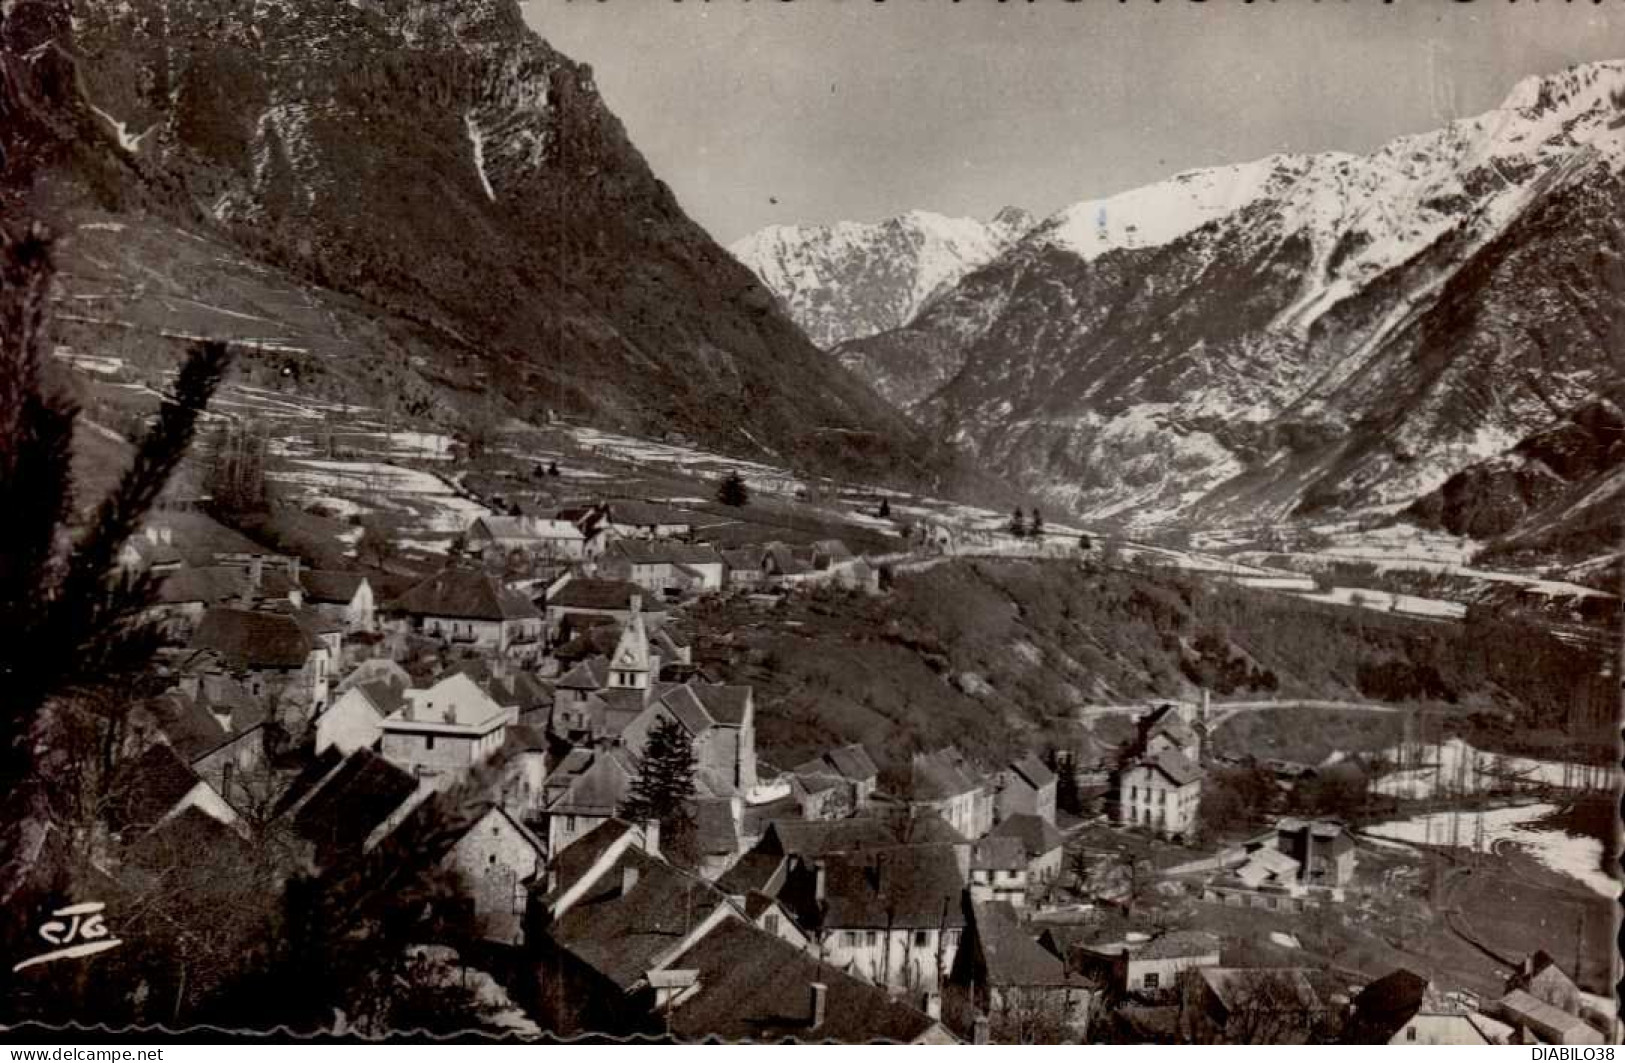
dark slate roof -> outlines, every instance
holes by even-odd
[[[305,764],[277,800],[274,812],[279,816],[297,804],[337,768],[344,759],[344,755],[335,747],[331,747]]]
[[[525,724],[518,724],[507,727],[504,741],[510,750],[527,752],[546,751],[549,747],[547,736],[540,728]]]
[[[915,845],[931,844],[950,845],[966,845],[969,841],[935,810],[925,809],[910,818],[902,819],[897,822],[895,832],[900,842]]]
[[[693,682],[688,685],[709,714],[718,724],[738,726],[743,724],[746,706],[750,699],[751,687]]]
[[[540,618],[540,613],[528,598],[506,587],[488,573],[479,570],[453,567],[444,570],[420,582],[391,603],[388,610],[415,616],[439,617],[493,621]]]
[[[851,744],[830,750],[824,757],[846,778],[853,781],[866,781],[874,779],[878,776],[878,768],[862,744]]]
[[[306,600],[313,603],[348,604],[353,600],[361,585],[368,578],[362,573],[331,570],[310,570],[302,573],[301,578]]]
[[[202,603],[206,606],[222,604],[236,599],[246,587],[246,579],[242,570],[226,566],[180,567],[164,576],[157,589],[157,601],[166,604]]]
[[[134,835],[152,829],[201,781],[167,744],[155,743],[137,757],[120,765],[115,774],[107,811],[110,828],[117,833]]]
[[[962,901],[964,886],[958,860],[953,846],[896,846],[862,852],[831,853],[824,857],[826,873],[826,906],[821,925],[834,929],[862,928],[883,929],[888,927],[929,929],[962,927],[965,922]]]
[[[569,889],[623,836],[634,829],[632,824],[618,818],[609,818],[553,855],[549,870],[556,873],[557,889],[548,896],[555,897]]]
[[[729,903],[710,883],[630,847],[609,871],[549,927],[549,937],[625,991],[641,981],[656,959],[680,942],[684,933],[705,919],[715,907]],[[623,892],[626,869],[636,870],[637,877],[630,890]]]
[[[1220,954],[1222,941],[1214,935],[1199,931],[1170,931],[1154,938],[1135,951],[1134,956],[1139,959],[1166,959]]]
[[[1143,758],[1136,763],[1156,769],[1176,784],[1182,786],[1201,778],[1201,769],[1181,753],[1176,750],[1165,750],[1157,755]]]
[[[357,688],[364,694],[383,717],[393,713],[405,703],[405,687],[382,680],[374,680],[357,684]]]
[[[732,813],[732,802],[727,799],[700,799],[693,802],[695,815],[696,835],[700,852],[709,855],[736,853],[740,848],[736,825]]]
[[[745,546],[734,549],[727,549],[720,551],[723,560],[731,569],[741,569],[760,570],[765,554],[763,548],[755,546]]]
[[[860,1043],[877,1041],[912,1042],[931,1030],[937,1023],[922,1012],[892,999],[886,990],[861,981],[803,953],[790,944],[735,918],[720,924],[669,963],[670,968],[698,970],[698,990],[671,1013],[668,1022],[670,1031],[683,1040],[777,1042],[789,1039],[812,1042]],[[824,1022],[817,1028],[811,1027],[812,984],[826,986]]]
[[[1063,961],[1041,946],[1022,926],[1014,909],[1007,902],[971,902],[975,939],[980,948],[988,982],[996,986],[1061,986],[1081,983],[1069,973]]]
[[[1035,755],[1029,755],[1012,763],[1011,768],[1018,775],[1035,791],[1056,782],[1056,775]]]
[[[337,771],[296,814],[293,825],[299,834],[326,851],[359,850],[369,835],[405,803],[417,789],[417,781],[408,773],[369,750],[361,749],[351,754]]]
[[[1385,1044],[1416,1015],[1422,1006],[1429,987],[1427,979],[1405,968],[1399,968],[1368,984],[1353,1000],[1354,1015],[1347,1034],[1352,1043]]]
[[[674,685],[660,693],[660,700],[692,736],[698,736],[712,727],[715,722],[697,696],[691,685]]]
[[[191,649],[216,652],[230,668],[254,668],[295,669],[303,666],[308,656],[319,645],[292,615],[281,613],[218,607],[208,610],[201,620],[191,642]]]
[[[171,746],[184,761],[190,764],[228,741],[228,733],[208,709],[181,694],[168,694],[149,702],[148,709]]]
[[[811,779],[821,776],[830,776],[850,782],[866,782],[878,777],[878,769],[863,746],[857,743],[833,749],[792,769],[793,774]]]
[[[916,754],[911,763],[912,798],[923,801],[937,801],[971,792],[982,785],[982,781],[974,770],[957,750],[950,748],[927,754]]]
[[[1056,827],[1034,814],[1020,813],[1011,816],[999,824],[990,832],[990,836],[1018,838],[1030,861],[1064,845],[1064,838]]]
[[[1183,747],[1196,741],[1196,737],[1184,720],[1176,706],[1164,705],[1155,709],[1144,718],[1143,729],[1144,737],[1146,741],[1160,733],[1166,734],[1172,741]]]
[[[644,599],[646,613],[651,612],[647,607],[649,603],[649,593],[638,585],[628,581],[585,578],[571,580],[546,602],[548,607],[605,611],[630,611],[633,596]]]
[[[559,689],[582,690],[596,691],[607,686],[610,661],[607,657],[594,657],[577,664],[556,681],[555,687]]]
[[[714,883],[721,891],[731,896],[743,896],[754,891],[776,896],[774,880],[784,866],[786,858],[780,854],[752,851],[744,855]]]
[[[977,842],[972,848],[970,865],[973,870],[1025,870],[1027,859],[1024,847],[1019,839],[1012,837],[999,837],[991,835]]]
[[[821,856],[829,853],[895,846],[896,838],[880,821],[869,818],[849,818],[840,820],[814,821],[796,819],[774,820],[769,823],[762,842],[764,851],[809,857]]]
[[[635,772],[624,749],[606,751],[577,750],[570,753],[554,772],[550,773],[544,787],[548,812],[560,814],[612,815],[622,802]]]

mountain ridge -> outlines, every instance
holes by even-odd
[[[55,134],[7,131],[8,195],[72,229],[75,200],[153,209],[314,285],[365,300],[389,318],[442,337],[442,404],[462,408],[489,396],[509,412],[539,420],[556,411],[654,435],[674,430],[723,450],[878,476],[911,476],[921,471],[920,439],[869,387],[830,365],[780,311],[771,295],[687,216],[598,95],[590,68],[567,59],[526,27],[514,0],[356,0],[335,6],[304,0],[147,0],[75,9],[63,0],[11,0],[5,11],[9,33],[30,38],[6,91]],[[408,360],[387,346],[370,352],[379,359]]]
[[[1274,520],[1304,515],[1403,508],[1472,460],[1499,452],[1583,400],[1617,365],[1603,338],[1614,300],[1587,261],[1625,205],[1625,62],[1610,60],[1518,83],[1501,109],[1392,141],[1369,155],[1278,156],[1200,171],[1059,211],[990,263],[968,274],[901,328],[840,345],[832,354],[904,404],[927,431],[962,442],[988,467],[1079,517],[1137,525]]]

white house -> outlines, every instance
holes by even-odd
[[[528,598],[507,588],[486,572],[450,567],[412,587],[387,607],[389,612],[401,619],[409,631],[455,644],[497,652],[521,659],[530,659],[539,655],[543,624],[542,614]]]
[[[1144,757],[1125,767],[1120,774],[1118,789],[1118,821],[1125,824],[1139,826],[1167,836],[1186,836],[1195,826],[1201,790],[1202,770],[1175,749],[1165,749],[1158,753]]]
[[[441,786],[455,782],[458,774],[490,758],[503,744],[506,728],[517,722],[517,710],[499,705],[466,674],[457,671],[428,688],[404,691],[405,704],[382,721],[382,753],[387,760],[419,777],[434,777]]]
[[[373,680],[348,686],[316,720],[315,752],[319,754],[330,748],[336,748],[343,754],[347,755],[357,749],[373,747],[383,733],[382,722],[403,705],[405,700],[405,684],[393,684],[383,680]]]

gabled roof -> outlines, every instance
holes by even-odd
[[[332,570],[311,570],[301,574],[305,600],[312,603],[337,604],[348,605],[355,597],[362,585],[368,581],[363,573]]]
[[[1176,706],[1162,705],[1153,710],[1141,722],[1144,740],[1148,742],[1153,737],[1159,734],[1164,734],[1172,741],[1183,748],[1195,742],[1196,736],[1184,719]]]
[[[868,782],[878,777],[878,769],[861,744],[851,744],[830,750],[818,757],[792,769],[793,774],[810,778],[828,775],[850,782]]]
[[[1591,1027],[1581,1017],[1569,1013],[1521,989],[1513,989],[1497,1001],[1498,1010],[1506,1017],[1519,1024],[1530,1028],[1544,1040],[1553,1040],[1555,1035],[1575,1030],[1589,1031]]]
[[[370,834],[400,808],[417,791],[418,783],[413,776],[368,749],[359,749],[349,755],[339,767],[293,817],[293,827],[299,835],[314,843],[322,851],[360,850]]]
[[[1002,987],[1048,987],[1081,984],[1080,980],[1069,973],[1064,962],[1042,947],[1021,925],[1015,910],[1007,902],[988,902],[972,901],[970,906],[974,923],[974,937],[980,948],[988,984]]]
[[[1054,825],[1036,815],[1025,813],[1018,813],[1009,817],[999,824],[990,832],[989,837],[1009,837],[1019,840],[1029,860],[1035,859],[1063,846],[1064,838]]]
[[[1215,935],[1200,931],[1171,931],[1157,936],[1133,952],[1134,957],[1141,960],[1184,958],[1220,955],[1221,941]]]
[[[829,853],[894,846],[897,839],[882,823],[872,818],[849,818],[840,820],[814,821],[795,819],[773,820],[767,825],[762,842],[763,851],[810,857],[822,856]]]
[[[720,554],[724,562],[732,569],[744,569],[757,570],[761,568],[765,557],[765,550],[757,546],[744,546],[738,548],[721,550]]]
[[[1349,1040],[1354,1043],[1386,1043],[1420,1011],[1429,988],[1427,979],[1405,968],[1399,968],[1368,984],[1353,1000],[1354,1015],[1349,1032]]]
[[[728,919],[670,961],[669,968],[698,970],[698,990],[668,1015],[668,1029],[683,1040],[719,1039],[726,1041],[778,1042],[790,1039],[806,1042],[832,1041],[848,1044],[878,1041],[913,1042],[939,1024],[924,1013],[892,999],[885,989],[865,983],[796,949],[788,943],[739,919]],[[825,986],[825,1010],[822,1025],[812,1027],[812,984]]]
[[[550,519],[521,516],[481,516],[470,524],[470,533],[476,528],[483,527],[490,537],[495,540],[522,542],[529,541],[578,540],[583,537],[582,530],[569,519]]]
[[[713,720],[723,726],[739,726],[743,724],[747,706],[751,699],[752,688],[748,686],[739,686],[692,681],[687,685]]]
[[[454,672],[425,689],[410,689],[403,692],[403,704],[386,718],[385,725],[411,730],[421,726],[457,728],[489,727],[508,713],[466,673]]]
[[[169,744],[184,761],[191,763],[222,745],[230,737],[213,714],[196,702],[180,694],[171,693],[152,700],[146,705]]]
[[[985,783],[957,750],[947,748],[931,753],[917,754],[913,757],[911,767],[911,798],[920,801],[938,801],[969,793],[983,787]]]
[[[1138,766],[1146,767],[1158,772],[1179,787],[1202,779],[1202,770],[1176,749],[1164,750],[1153,756],[1143,757],[1133,763],[1130,767]]]
[[[452,567],[444,570],[418,583],[389,605],[390,611],[416,616],[495,621],[540,618],[540,613],[528,598],[504,586],[488,573],[473,569]]]
[[[901,819],[895,823],[898,840],[906,844],[915,845],[937,844],[944,845],[964,845],[968,843],[968,839],[943,818],[941,814],[931,809],[923,809],[910,817]]]
[[[217,607],[205,612],[191,641],[192,650],[208,650],[218,654],[226,665],[234,669],[295,669],[303,666],[309,655],[321,645],[292,616],[284,613]]]
[[[601,816],[613,816],[625,796],[635,772],[629,756],[624,750],[599,751],[578,749],[571,752],[549,776],[544,786],[546,809],[553,814],[571,814]]]
[[[184,566],[170,572],[163,577],[157,588],[157,600],[162,603],[176,605],[199,603],[208,606],[229,602],[239,597],[248,583],[242,570],[227,566],[210,566],[196,567]]]
[[[120,765],[114,775],[112,790],[107,806],[108,826],[116,833],[133,835],[147,831],[157,825],[201,780],[166,743],[155,743],[137,757]]]
[[[974,870],[1025,870],[1027,863],[1026,853],[1020,839],[1011,837],[1000,837],[989,835],[974,844],[971,851],[970,867]]]
[[[549,937],[625,991],[639,983],[650,969],[718,906],[730,904],[710,883],[630,847],[607,873],[548,928]],[[625,890],[628,869],[637,875],[629,890]]]
[[[575,578],[566,583],[558,592],[547,600],[547,606],[568,609],[607,611],[630,611],[633,598],[644,599],[648,593],[637,584],[628,581],[587,578]]]
[[[964,884],[954,846],[895,846],[860,852],[831,853],[825,856],[826,888],[822,926],[827,928],[904,929],[959,928],[965,923],[962,901]]]
[[[695,693],[691,685],[672,685],[660,695],[660,703],[670,711],[690,734],[696,737],[713,727],[715,722]]]
[[[189,806],[141,837],[125,849],[124,854],[129,863],[166,877],[176,870],[177,858],[188,854],[209,853],[211,857],[237,863],[244,868],[250,866],[255,854],[250,844],[232,828],[195,806]]]
[[[737,853],[740,847],[737,826],[733,817],[731,800],[725,799],[699,799],[694,802],[696,832],[699,851],[705,855],[732,854]]]
[[[527,826],[500,805],[493,803],[480,815],[471,819],[462,829],[446,837],[443,841],[448,850],[465,838],[487,820],[495,817],[503,820],[532,852],[539,862],[546,859],[546,844]]]
[[[763,852],[758,849],[745,854],[716,881],[717,888],[731,896],[742,896],[755,891],[776,897],[778,886],[782,885],[782,874],[787,858],[781,854]]]
[[[594,657],[578,663],[556,681],[555,685],[558,689],[594,691],[607,687],[610,663],[608,657]]]
[[[1031,788],[1037,790],[1056,782],[1056,775],[1036,756],[1030,754],[1010,764],[1011,770]]]

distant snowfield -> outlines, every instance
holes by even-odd
[[[1499,842],[1518,845],[1547,868],[1568,876],[1610,900],[1619,897],[1620,882],[1602,870],[1603,846],[1598,839],[1528,826],[1557,811],[1551,804],[1533,804],[1487,810],[1479,814],[1460,813],[1455,836],[1464,848],[1472,848],[1478,836],[1478,820],[1482,820],[1482,845],[1478,851],[1491,852]],[[1363,833],[1407,843],[1441,845],[1449,844],[1452,836],[1452,820],[1457,814],[1440,812],[1368,826]]]

